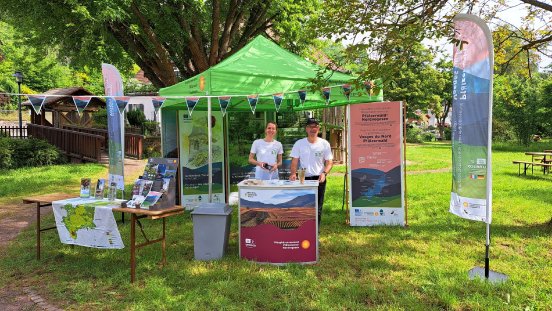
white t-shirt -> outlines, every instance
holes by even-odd
[[[310,143],[306,137],[295,142],[291,152],[291,157],[300,159],[298,168],[306,168],[305,175],[306,177],[315,176],[319,176],[324,170],[324,164],[326,160],[333,160],[333,156],[329,142],[321,138],[317,138],[316,143]]]
[[[253,142],[250,152],[256,155],[256,160],[260,162],[264,162],[270,165],[277,163],[278,155],[283,153],[283,148],[281,143],[275,140],[267,142],[263,139],[258,139]],[[256,165],[255,178],[265,180],[275,179],[279,179],[278,175],[278,170],[271,172],[260,167]]]

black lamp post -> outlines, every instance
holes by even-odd
[[[19,122],[19,126],[20,138],[24,137],[23,136],[22,118],[21,99],[21,85],[23,81],[23,75],[20,71],[16,71],[12,76],[14,76],[18,85],[18,110]]]

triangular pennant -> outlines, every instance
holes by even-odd
[[[165,97],[151,97],[152,104],[156,112],[161,108],[164,103],[166,99]]]
[[[114,99],[119,110],[119,111],[121,115],[124,111],[129,102],[131,97],[127,96],[113,96],[112,98]]]
[[[226,110],[230,103],[231,99],[231,97],[227,96],[222,96],[218,98],[220,107],[221,109],[222,115],[225,116]]]
[[[256,95],[248,95],[247,98],[250,105],[250,107],[253,113],[255,113],[256,106],[258,101],[258,94]]]
[[[28,98],[36,114],[40,114],[42,106],[46,98],[46,96],[40,95],[27,95]]]
[[[364,82],[364,85],[366,90],[369,94],[371,97],[373,94],[373,92],[375,85],[374,81],[368,81]]]
[[[331,88],[329,87],[325,87],[322,89],[322,93],[325,100],[327,106],[329,104],[330,98]]]
[[[276,93],[278,94],[273,94],[273,98],[275,106],[276,112],[279,112],[280,107],[283,100],[283,93]]]
[[[348,100],[350,99],[351,89],[351,85],[349,84],[346,84],[342,85],[343,95],[344,93],[344,95],[347,99]]]
[[[298,92],[301,105],[303,105],[306,99],[307,92],[305,91],[307,90],[299,90]]]
[[[192,116],[192,114],[193,110],[199,101],[200,99],[200,97],[186,97],[186,103],[189,113],[190,116]]]
[[[85,109],[91,100],[92,98],[92,96],[73,96],[72,98],[76,107],[77,111],[80,117],[82,114],[82,113]]]

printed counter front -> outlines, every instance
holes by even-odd
[[[302,184],[298,181],[276,180],[265,181],[261,180],[244,180],[238,184],[239,190],[239,227],[240,258],[265,263],[275,264],[298,263],[316,263],[318,259],[318,215],[317,210],[318,194],[317,189],[319,181],[306,181]]]

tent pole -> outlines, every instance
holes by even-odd
[[[212,201],[212,122],[211,117],[212,119],[211,102],[211,97],[208,97],[208,112],[207,116],[208,138],[208,191],[209,195],[208,198],[208,202],[211,203]],[[208,96],[208,91],[207,94]]]

